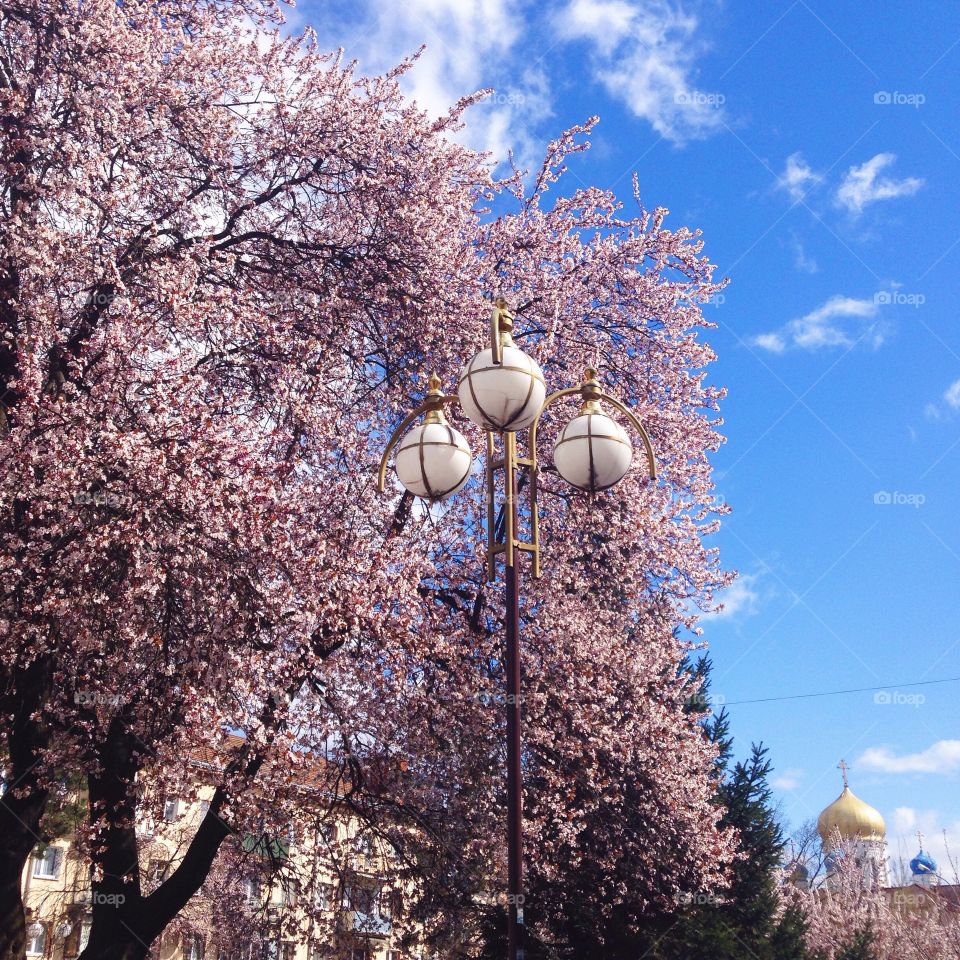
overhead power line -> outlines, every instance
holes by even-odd
[[[799,694],[724,702],[723,706],[728,706],[824,697],[855,693],[894,690],[960,681],[960,677],[953,677],[932,680],[889,684],[883,685]]]

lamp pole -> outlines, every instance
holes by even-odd
[[[522,828],[521,704],[522,676],[519,597],[520,579],[516,533],[518,522],[515,433],[504,436],[506,537],[508,541],[504,576],[505,586],[506,681],[507,685],[506,707],[508,823],[508,960],[523,960],[524,905],[523,888]]]
[[[566,426],[555,447],[555,468],[570,484],[593,494],[613,486],[626,474],[632,459],[632,445],[623,430],[600,410],[605,402],[624,414],[642,438],[650,479],[656,479],[656,465],[650,436],[634,413],[616,398],[603,391],[594,369],[588,367],[581,386],[562,389],[546,396],[544,378],[537,363],[517,348],[512,338],[513,318],[504,300],[498,299],[492,311],[489,348],[475,356],[461,374],[457,395],[443,395],[438,377],[432,375],[426,399],[400,422],[384,450],[378,471],[378,489],[383,493],[390,454],[396,449],[395,466],[398,478],[407,491],[435,503],[461,490],[471,475],[472,454],[464,437],[446,423],[442,407],[459,403],[468,417],[486,431],[487,582],[496,581],[498,555],[504,556],[507,771],[508,923],[508,960],[524,959],[523,820],[522,739],[521,735],[522,667],[520,636],[520,553],[531,554],[534,577],[540,577],[537,434],[540,419],[551,403],[577,393],[582,398],[581,414]],[[526,468],[529,482],[529,540],[521,539],[517,471]],[[503,473],[502,541],[498,536],[497,475]],[[517,432],[529,426],[528,457],[518,455]],[[424,424],[401,436],[422,415]],[[564,443],[563,458],[556,451]]]

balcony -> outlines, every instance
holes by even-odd
[[[392,928],[391,919],[377,912],[368,912],[356,910],[347,911],[345,918],[348,929],[357,935],[373,937],[388,937]]]

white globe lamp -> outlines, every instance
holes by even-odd
[[[580,489],[594,493],[610,488],[620,481],[630,469],[633,453],[631,441],[622,427],[614,420],[601,412],[596,401],[589,401],[582,412],[564,427],[554,446],[554,463],[561,476],[570,484]]]
[[[545,380],[539,363],[514,345],[512,334],[512,318],[505,311],[498,314],[500,345],[496,353],[492,347],[480,351],[462,370],[458,385],[458,395],[463,412],[476,424],[486,430],[503,433],[520,431],[530,426],[541,410],[546,394]]]
[[[448,424],[440,405],[427,412],[424,422],[408,431],[397,447],[394,460],[396,474],[404,488],[415,496],[436,502],[446,499],[462,489],[469,478],[473,461],[472,453],[464,436]],[[432,378],[430,384],[431,396],[439,396],[439,380]]]

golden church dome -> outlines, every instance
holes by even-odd
[[[842,840],[854,840],[881,841],[885,839],[886,831],[884,819],[878,811],[857,797],[845,783],[842,794],[819,815],[817,829],[826,849],[830,847],[838,834]]]

